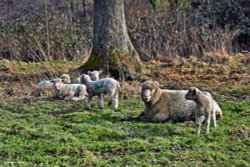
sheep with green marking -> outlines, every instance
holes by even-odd
[[[107,94],[110,98],[113,105],[117,110],[118,106],[118,93],[120,86],[119,82],[112,78],[104,78],[97,81],[92,81],[90,76],[85,74],[82,74],[81,77],[81,83],[85,84],[87,88],[88,98],[87,103],[87,107],[90,108],[90,104],[93,97],[94,96],[98,96],[99,100],[99,104],[102,109],[104,106],[103,98],[103,94]]]

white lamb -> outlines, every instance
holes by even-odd
[[[58,92],[58,97],[65,100],[79,100],[86,99],[84,98],[89,95],[88,94],[86,91],[86,86],[81,84],[64,84],[62,80],[63,79],[57,78],[52,81],[55,88]]]
[[[100,80],[96,81],[92,81],[89,75],[82,74],[81,77],[81,83],[85,84],[87,88],[88,96],[87,107],[90,108],[90,104],[93,96],[97,95],[99,99],[99,104],[102,109],[104,107],[103,100],[103,93],[105,93],[109,96],[114,107],[116,110],[118,107],[118,93],[120,86],[119,82],[112,78],[104,78]]]
[[[200,129],[203,122],[205,121],[206,125],[205,132],[208,133],[209,133],[209,128],[211,120],[211,115],[215,127],[217,126],[216,121],[216,110],[218,109],[216,106],[220,107],[218,105],[213,99],[210,93],[200,91],[198,88],[194,87],[190,87],[188,92],[185,96],[186,99],[195,101],[197,105],[195,113],[195,120],[196,128],[196,132],[199,136],[200,132]]]
[[[96,81],[100,79],[100,74],[102,74],[102,70],[97,71],[95,70],[93,71],[88,71],[88,75],[90,76],[92,81]],[[73,83],[81,83],[81,76],[77,78]]]
[[[54,84],[52,81],[53,80],[43,80],[38,83],[39,84],[34,85],[35,87],[40,89],[47,88],[52,88]],[[70,76],[67,74],[62,74],[60,77],[61,80],[62,78],[63,83],[67,84],[65,83],[69,83],[71,82],[70,80]]]
[[[60,78],[63,82],[64,83],[66,84],[71,83],[71,80],[69,75],[67,74],[62,74],[60,77]]]
[[[52,82],[48,80],[42,80],[44,81],[40,81],[38,84],[34,85],[35,87],[40,89],[47,88],[52,88],[53,86],[53,82]]]

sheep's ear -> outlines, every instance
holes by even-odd
[[[88,71],[87,74],[90,75],[91,73],[91,71]]]
[[[102,74],[102,70],[99,70],[99,74]]]
[[[193,96],[196,95],[197,91],[195,88],[192,92]]]

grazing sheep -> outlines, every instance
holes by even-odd
[[[120,86],[119,82],[112,78],[104,78],[100,80],[96,81],[92,81],[89,75],[82,74],[81,79],[81,83],[85,84],[87,88],[88,96],[87,107],[90,108],[90,104],[93,96],[96,95],[97,95],[99,99],[99,103],[100,107],[104,108],[103,99],[103,93],[106,93],[110,98],[112,102],[112,103],[117,110],[118,106],[118,90]]]
[[[195,118],[196,132],[199,136],[200,132],[200,129],[203,122],[205,121],[206,125],[205,132],[208,133],[209,133],[210,122],[211,120],[211,115],[215,127],[217,126],[216,123],[215,103],[217,104],[213,99],[210,93],[206,92],[202,92],[202,91],[195,87],[190,87],[188,92],[185,96],[186,99],[189,100],[195,101],[197,105],[195,113]]]
[[[144,119],[151,122],[161,122],[168,121],[173,122],[194,121],[195,111],[196,106],[195,102],[191,101],[185,99],[185,94],[189,91],[185,90],[170,90],[160,89],[159,83],[155,81],[147,81],[142,84],[141,95],[141,97],[144,103],[144,110],[139,116],[135,117],[129,117],[125,118],[125,120]]]
[[[95,70],[93,71],[88,71],[88,75],[90,76],[92,81],[96,81],[100,79],[100,74],[102,74],[102,70],[97,71]],[[77,78],[73,83],[81,83],[81,76]]]
[[[56,90],[58,91],[58,97],[65,100],[79,100],[83,99],[88,95],[86,91],[86,86],[81,84],[64,84],[62,80],[63,79],[57,78],[52,81]]]

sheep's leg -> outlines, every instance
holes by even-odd
[[[72,97],[72,100],[75,101],[82,100],[78,97]]]
[[[79,90],[79,95],[78,100],[80,100],[85,99],[85,95],[86,97],[84,90],[80,89]]]
[[[98,95],[99,101],[99,105],[101,108],[105,108],[104,107],[103,94],[102,93]]]
[[[170,122],[172,122],[172,120],[169,120],[169,116],[170,115],[166,115],[166,113],[160,112],[151,117],[151,122],[157,123],[162,122],[166,120],[168,120]]]
[[[140,121],[138,120],[144,120],[145,118],[145,113],[143,112],[141,113],[139,114],[141,115],[135,116],[128,116],[121,119],[123,121],[127,121],[136,120]]]
[[[69,100],[73,98],[75,96],[71,94],[69,95],[68,95],[63,99],[65,100]]]
[[[201,126],[204,120],[205,120],[205,116],[197,116],[197,113],[196,115],[196,132],[199,136],[200,132]]]
[[[211,120],[211,114],[210,112],[206,118],[206,123],[205,121],[206,126],[205,131],[207,133],[209,133],[209,129]]]
[[[89,110],[90,108],[90,107],[92,99],[93,96],[89,95],[87,99],[87,103],[86,106]]]
[[[72,91],[71,91],[67,94],[66,95],[64,98],[64,100],[71,100],[74,96],[75,93]]]
[[[115,109],[119,108],[118,107],[118,93],[115,93],[111,98],[112,104],[113,104]]]
[[[110,100],[116,110],[118,107],[118,93],[116,89],[111,89],[108,91],[108,95],[110,98]]]
[[[212,119],[214,127],[217,127],[216,117],[216,113],[215,109],[213,109],[212,114]]]
[[[59,94],[58,96],[61,100],[62,98],[63,100],[64,96],[63,94]]]

